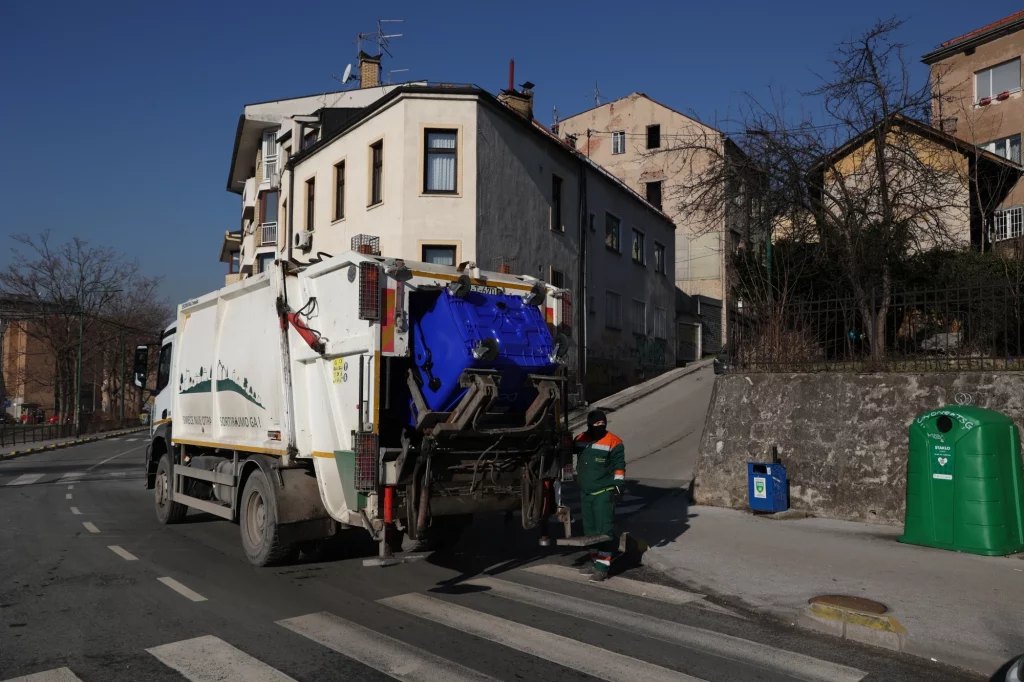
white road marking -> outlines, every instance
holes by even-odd
[[[128,438],[123,440],[125,440],[125,442],[135,442],[139,440],[138,438]]]
[[[411,682],[488,682],[493,678],[356,624],[329,613],[323,612],[279,621],[279,625],[396,679]]]
[[[697,678],[579,641],[420,594],[410,593],[404,595],[383,599],[379,603],[460,631],[492,641],[508,647],[610,682],[704,682]]]
[[[159,581],[193,602],[199,602],[206,601],[206,598],[170,577],[161,577],[157,579]]]
[[[83,526],[91,533],[100,533],[99,529],[91,522],[83,522]]]
[[[143,446],[135,446],[116,454],[92,465],[86,471],[90,471],[112,460],[135,451],[141,448]]]
[[[30,485],[41,479],[45,474],[39,473],[41,474],[24,474],[6,484],[10,486]]]
[[[663,619],[611,606],[527,586],[495,578],[477,578],[464,583],[489,588],[492,593],[506,599],[609,626],[744,664],[754,668],[789,676],[808,682],[858,682],[866,676],[866,672],[764,644]]]
[[[73,497],[74,496],[70,493],[66,493],[66,500],[71,500]]]
[[[65,474],[60,478],[58,482],[61,483],[71,482],[81,478],[85,476],[85,472],[70,472]]]
[[[196,638],[177,642],[147,649],[147,651],[167,666],[175,670],[192,682],[295,682],[294,678],[290,677],[240,650],[228,643],[214,636],[203,636]]]
[[[68,488],[69,490],[74,489],[74,485],[72,484],[73,485],[68,485]]]
[[[80,678],[73,674],[71,670],[65,667],[60,668],[7,680],[4,682],[81,682]]]
[[[70,510],[73,515],[81,515],[80,511],[77,507],[73,506],[69,508],[71,509]]]
[[[552,564],[541,564],[525,568],[527,572],[574,582],[581,582],[601,588],[633,596],[641,597],[676,605],[681,605],[704,599],[705,595],[656,584],[619,577],[614,577],[600,583],[589,583],[589,576],[582,575],[575,569],[571,567]]]
[[[136,561],[138,557],[136,557],[129,552],[119,546],[115,545],[113,546],[108,546],[108,549],[112,550],[116,554],[122,558],[128,561]]]

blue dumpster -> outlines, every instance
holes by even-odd
[[[767,512],[780,512],[788,509],[787,480],[785,467],[779,464],[753,463],[748,463],[748,496],[749,506],[752,511]]]

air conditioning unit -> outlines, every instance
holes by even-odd
[[[295,234],[293,239],[294,243],[294,248],[306,251],[310,250],[312,247],[313,232],[309,231],[300,231]]]

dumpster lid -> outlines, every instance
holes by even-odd
[[[1000,412],[970,405],[947,405],[941,408],[926,412],[915,418],[914,424],[927,429],[937,428],[942,431],[948,431],[949,428],[941,428],[945,421],[940,417],[944,417],[968,431],[983,424],[1012,424],[1013,420]]]

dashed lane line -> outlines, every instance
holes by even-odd
[[[192,590],[181,583],[169,577],[161,577],[157,580],[188,599],[194,602],[208,601],[205,597]]]
[[[138,561],[137,557],[136,557],[126,550],[119,546],[114,545],[112,546],[108,546],[108,550],[109,549],[122,558],[128,561]]]
[[[91,522],[83,522],[83,526],[91,533],[100,533],[99,529]]]
[[[69,508],[71,509],[70,510],[73,515],[81,515],[80,511],[77,507],[73,506]]]

